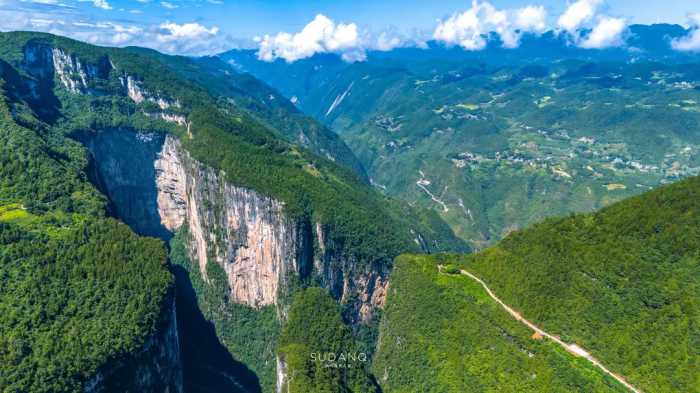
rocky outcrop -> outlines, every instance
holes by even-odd
[[[224,175],[205,167],[191,158],[173,137],[167,137],[155,165],[158,191],[158,204],[162,225],[175,232],[186,221],[191,239],[190,249],[193,259],[198,262],[201,275],[207,280],[207,264],[210,260],[220,265],[226,273],[233,301],[255,307],[276,304],[279,287],[290,272],[297,270],[297,232],[294,224],[285,217],[282,203],[271,198],[265,197],[251,190],[230,185],[224,179]]]
[[[76,55],[46,44],[35,43],[27,46],[24,51],[23,68],[36,79],[28,81],[30,91],[37,97],[39,96],[37,83],[47,85],[54,79],[64,88],[71,93],[99,95],[107,94],[107,91],[101,91],[99,87],[109,78],[110,72],[116,68],[106,56],[94,64],[82,61]],[[135,103],[140,104],[146,102],[155,104],[156,110],[143,110],[146,115],[184,127],[190,132],[191,124],[187,121],[187,117],[181,112],[182,106],[178,100],[172,99],[162,94],[144,89],[142,82],[124,72],[118,79],[123,89],[120,93],[132,99]]]
[[[85,393],[132,392],[173,393],[183,393],[183,387],[182,372],[175,302],[175,295],[170,295],[167,309],[163,314],[161,325],[155,334],[147,340],[143,347],[139,352],[111,361],[102,367],[98,371],[84,386]]]
[[[92,181],[110,201],[109,207],[112,215],[118,217],[140,235],[159,237],[167,240],[173,235],[161,224],[161,219],[158,211],[156,179],[156,170],[153,165],[161,149],[165,136],[157,133],[137,133],[128,129],[110,128],[95,132],[87,132],[79,137],[91,154],[90,176]]]
[[[102,60],[95,64],[83,62],[74,55],[67,52],[62,49],[49,46],[45,44],[29,44],[24,51],[24,55],[23,66],[31,75],[40,80],[49,80],[55,76],[59,84],[72,93],[88,94],[95,92],[92,88],[93,82],[99,78],[106,78],[111,69],[111,64],[105,59]]]
[[[154,103],[161,109],[164,110],[168,109],[172,107],[177,108],[181,107],[179,101],[170,99],[162,96],[159,94],[148,91],[142,87],[142,83],[130,75],[126,74],[119,78],[121,85],[126,88],[127,94],[134,102],[139,103],[146,101]]]
[[[98,73],[97,67],[89,64],[81,64],[80,60],[73,56],[69,55],[61,49],[53,48],[52,53],[53,66],[58,77],[63,86],[71,92],[76,93],[87,91],[88,87],[88,78],[96,78]]]
[[[152,117],[163,120],[167,122],[175,123],[186,128],[189,135],[191,125],[187,120],[186,116],[177,112],[182,108],[179,101],[164,96],[158,93],[154,93],[147,90],[142,87],[142,83],[130,75],[126,74],[118,78],[122,86],[126,91],[126,95],[138,104],[145,102],[149,102],[154,104],[161,110],[145,112]]]
[[[329,231],[319,223],[312,225],[308,221],[291,219],[285,213],[283,203],[249,189],[232,185],[225,180],[225,174],[205,166],[190,157],[175,138],[167,136],[155,163],[158,209],[162,225],[173,232],[186,224],[190,237],[189,249],[193,260],[198,262],[201,275],[208,281],[207,263],[217,263],[226,273],[231,301],[255,307],[275,304],[283,317],[285,305],[281,303],[291,275],[311,278],[325,287],[338,299],[354,306],[356,322],[370,322],[375,308],[383,306],[389,274],[389,267],[377,264],[368,266],[350,255],[346,255],[330,240]]]

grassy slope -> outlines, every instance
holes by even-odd
[[[465,276],[440,274],[436,268],[441,259],[427,256],[402,256],[397,259],[381,329],[380,342],[373,366],[373,371],[385,392],[598,392],[625,392],[624,388],[592,367],[583,359],[576,359],[551,342],[532,339],[532,332],[501,309],[486,293],[481,286]]]
[[[502,299],[547,330],[561,335],[565,340],[580,343],[611,368],[618,371],[643,390],[653,392],[700,392],[700,211],[700,178],[696,177],[615,204],[596,213],[549,220],[525,230],[513,233],[497,245],[473,256],[462,258],[464,265],[487,282]]]

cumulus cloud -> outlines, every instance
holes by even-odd
[[[557,24],[560,31],[567,35],[574,44],[582,48],[591,49],[602,49],[612,47],[624,45],[624,35],[627,30],[627,21],[623,18],[616,18],[601,14],[602,9],[605,4],[603,0],[579,0],[569,5],[566,10],[558,19]]]
[[[487,2],[481,2],[474,0],[471,8],[463,12],[455,14],[444,20],[439,22],[433,34],[434,39],[449,45],[458,45],[468,50],[481,50],[487,45],[486,36],[492,32],[498,33],[503,43],[503,47],[513,48],[519,45],[523,33],[542,33],[547,29],[546,20],[547,14],[544,7],[531,5],[520,9],[499,10]]]
[[[219,28],[215,27],[207,28],[197,23],[186,23],[181,25],[174,23],[167,22],[161,24],[158,31],[155,35],[158,49],[170,53],[199,53],[206,52],[209,48],[209,43],[215,39],[219,32]]]
[[[360,40],[357,25],[353,23],[348,24],[338,23],[319,13],[314,19],[299,32],[295,34],[281,32],[273,36],[267,35],[258,39],[259,43],[258,57],[264,61],[273,61],[279,58],[291,62],[312,56],[317,53],[339,53],[347,60],[362,60],[365,55]]]
[[[598,11],[599,7],[603,4],[603,0],[578,0],[570,5],[566,10],[559,18],[557,23],[560,28],[570,33],[575,33],[585,24],[589,22],[594,18]]]
[[[676,39],[671,42],[673,49],[680,51],[700,51],[700,14],[697,14],[689,16],[689,21],[690,29],[689,34],[682,38]]]
[[[82,14],[78,10],[66,8],[44,11],[34,8],[19,7],[14,9],[0,9],[0,20],[5,21],[0,26],[0,31],[14,31],[19,30],[40,31],[69,37],[96,45],[115,46],[142,46],[152,48],[166,53],[192,55],[208,55],[218,53],[240,45],[228,36],[222,36],[218,27],[209,27],[194,23],[179,24],[171,22],[154,25],[143,24],[125,21],[114,21],[94,20]]]
[[[218,27],[205,25],[201,22],[177,23],[169,21],[155,24],[124,19],[106,19],[103,13],[86,12],[83,7],[76,7],[65,1],[41,0],[12,1],[0,0],[0,31],[39,31],[69,37],[96,45],[111,46],[138,46],[151,48],[165,53],[187,55],[212,55],[236,47],[252,47],[252,42],[237,40],[228,35],[222,33]],[[84,4],[96,5],[100,0],[83,0]],[[106,0],[103,4],[110,4]]]
[[[547,12],[543,6],[538,6],[530,5],[515,11],[514,23],[516,28],[521,29],[526,31],[543,32],[547,30],[547,25],[546,21],[547,17]]]
[[[621,18],[601,17],[596,25],[593,29],[579,44],[580,47],[590,49],[598,49],[619,46],[624,43],[622,37],[623,34],[626,30],[626,20]]]

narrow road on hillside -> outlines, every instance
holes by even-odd
[[[612,377],[634,393],[642,393],[642,391],[629,383],[621,376],[611,371],[606,367],[597,359],[584,349],[575,344],[570,344],[566,343],[556,336],[545,331],[526,319],[496,296],[483,280],[465,270],[460,270],[461,274],[469,277],[479,283],[485,290],[490,297],[494,300],[505,310],[512,316],[538,334],[555,342],[565,349],[568,352],[575,356],[584,358],[608,375]],[[443,265],[438,265],[439,270],[442,271]]]

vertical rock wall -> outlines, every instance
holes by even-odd
[[[383,306],[389,272],[389,267],[376,265],[359,268],[365,264],[337,251],[338,247],[330,242],[326,229],[318,223],[314,225],[285,216],[283,203],[249,189],[233,186],[226,182],[225,174],[206,167],[191,158],[174,137],[167,136],[155,163],[158,207],[161,223],[172,232],[186,224],[191,239],[189,248],[193,260],[198,262],[201,274],[207,280],[207,261],[218,263],[226,272],[232,301],[255,307],[279,304],[280,289],[284,289],[290,273],[304,277],[312,275],[337,298],[355,304],[357,322],[370,321],[374,309]]]

